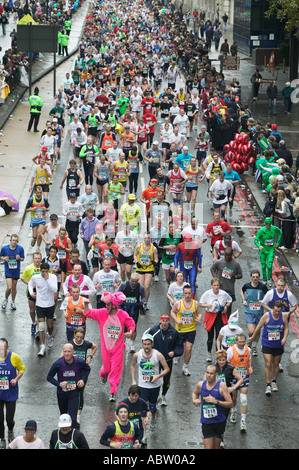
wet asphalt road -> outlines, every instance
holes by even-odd
[[[25,422],[29,419],[35,419],[38,424],[38,434],[47,448],[52,430],[56,428],[59,415],[55,388],[45,380],[51,365],[59,356],[66,339],[65,328],[65,321],[58,305],[54,327],[54,347],[42,358],[37,356],[39,345],[30,334],[30,320],[27,302],[25,285],[19,281],[16,301],[17,311],[0,311],[1,324],[0,336],[8,339],[11,350],[19,354],[26,368],[25,374],[19,383],[20,392],[15,419],[15,435],[22,434]],[[248,399],[247,434],[240,434],[239,421],[234,425],[228,423],[225,435],[225,444],[228,449],[298,449],[297,434],[299,393],[297,386],[299,373],[296,352],[296,336],[291,326],[283,360],[284,372],[279,376],[278,385],[279,391],[270,398],[265,398],[264,361],[261,353],[252,359],[254,372],[250,379]],[[206,365],[206,333],[201,324],[198,328],[190,366],[191,377],[183,376],[181,370],[182,361],[173,368],[171,386],[167,395],[168,407],[158,407],[156,430],[148,434],[148,449],[184,449],[190,452],[203,448],[199,418],[199,410],[191,403],[191,394],[197,382],[202,379]],[[102,449],[99,443],[99,439],[106,426],[113,421],[115,404],[109,402],[109,384],[101,386],[99,380],[99,371],[101,364],[100,347],[91,365],[91,371],[85,391],[85,403],[81,421],[81,430],[85,435],[91,449]],[[250,279],[249,273],[252,268],[259,267],[258,253],[253,242],[252,228],[248,225],[261,221],[260,214],[253,208],[254,198],[248,201],[246,188],[239,193],[239,202],[235,202],[233,216],[227,219],[234,226],[233,237],[241,246],[243,253],[239,259],[243,272],[243,279],[236,282],[237,301],[233,306],[239,308],[240,318],[239,324],[247,334],[239,292],[242,285]],[[150,309],[145,316],[140,316],[137,328],[136,348],[141,347],[140,339],[144,330],[158,323],[160,314],[169,310],[166,298],[167,286],[160,272],[160,282],[152,283],[149,305]],[[60,181],[71,154],[70,142],[66,138],[62,150],[62,159],[57,168],[50,195],[51,212],[61,215],[62,206],[66,199],[65,192],[59,190]],[[197,300],[202,293],[210,288],[210,274],[211,256],[208,241],[203,246],[203,271],[197,278]],[[197,207],[196,211],[203,214],[202,222],[204,226],[212,220],[212,212],[209,208],[206,196],[208,183],[204,182],[199,189],[197,201],[203,205]],[[125,353],[125,357],[122,377],[117,396],[118,401],[125,397],[131,384],[129,368],[131,359],[131,353]],[[31,233],[27,214],[20,235],[20,244],[25,248],[26,258],[21,269],[31,262],[32,249],[30,245]],[[86,339],[99,344],[99,333],[98,324],[88,319]],[[137,196],[140,197],[141,190],[147,185],[148,175],[146,167],[142,165],[142,172]],[[0,278],[0,292],[4,293],[5,281],[1,265]],[[195,132],[188,142],[189,149],[193,149]],[[298,295],[298,288],[294,288],[293,292]],[[244,210],[248,218],[244,219]]]

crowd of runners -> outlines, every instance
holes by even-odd
[[[58,347],[58,358],[46,373],[47,380],[57,388],[57,399],[60,415],[58,427],[51,436],[49,448],[89,448],[80,426],[92,356],[101,354],[100,384],[110,383],[110,402],[116,402],[115,421],[108,426],[100,439],[100,444],[112,448],[139,448],[147,445],[149,432],[156,427],[157,403],[165,407],[173,365],[181,361],[182,375],[190,376],[189,366],[198,327],[206,330],[206,373],[196,386],[190,399],[200,412],[205,449],[222,447],[226,422],[236,423],[240,400],[240,432],[246,432],[249,387],[260,337],[265,366],[265,395],[278,391],[277,380],[289,328],[290,316],[296,311],[297,301],[282,277],[273,285],[272,266],[276,247],[295,248],[297,177],[275,151],[282,139],[269,128],[255,122],[248,107],[240,101],[240,84],[235,80],[228,84],[224,76],[212,66],[208,54],[212,44],[206,40],[206,31],[218,31],[222,25],[203,17],[205,28],[202,36],[191,31],[181,9],[158,2],[129,1],[92,2],[74,66],[58,90],[44,131],[37,129],[43,104],[37,88],[31,100],[31,125],[40,135],[40,151],[33,159],[35,166],[31,183],[32,194],[26,206],[32,231],[32,262],[24,267],[25,253],[16,234],[12,234],[9,245],[2,247],[0,255],[5,265],[6,290],[2,308],[15,310],[18,279],[26,284],[32,335],[39,341],[38,357],[44,357],[48,348]],[[242,179],[225,158],[226,146],[237,133],[247,135],[255,147],[257,167],[270,200],[265,220],[254,241],[259,250],[261,269],[254,269],[248,274],[243,273],[238,259],[243,251],[232,235],[233,228],[227,221],[232,214],[236,187]],[[0,447],[6,448],[5,426],[7,422],[9,448],[44,447],[36,436],[36,421],[30,420],[25,426],[25,435],[15,438],[13,431],[19,381],[26,370],[20,355],[9,350],[9,338],[0,340],[1,374],[0,401]],[[151,312],[152,282],[167,283],[169,310],[153,318],[153,326],[141,334],[141,346],[136,350],[137,327],[142,332],[141,316]],[[65,161],[62,144],[65,138],[70,141],[73,153],[60,183],[65,199],[62,210],[66,223],[61,223],[51,201],[52,187],[58,165]],[[130,371],[132,384],[126,398],[116,395],[122,374],[125,347],[132,353]],[[203,271],[211,279],[209,290],[198,293],[202,270],[202,245],[210,243],[210,269]],[[55,314],[61,309],[65,318],[65,344],[55,344]],[[96,344],[85,339],[87,318],[99,324],[100,342]],[[199,202],[212,209],[211,218],[204,228],[199,222],[196,211]],[[247,332],[239,326],[240,313],[232,305],[237,301],[243,302]],[[236,292],[235,280],[244,280],[241,292]],[[146,189],[140,189],[141,174],[145,175]],[[258,143],[267,141],[267,151]]]

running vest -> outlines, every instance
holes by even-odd
[[[134,426],[132,422],[128,421],[130,425],[130,429],[128,433],[124,433],[122,430],[118,421],[115,421],[114,424],[116,429],[115,432],[114,436],[110,438],[110,442],[114,443],[119,442],[121,442],[122,446],[120,447],[123,449],[127,449],[131,448],[133,444],[134,434]],[[112,448],[114,447],[109,447]]]
[[[109,214],[107,210],[105,208],[104,213],[104,217],[103,217],[105,220],[104,227],[104,231],[106,235],[111,234],[116,234],[116,225],[117,213],[115,209],[114,209],[112,214]]]
[[[60,248],[59,243],[59,235],[55,240],[55,244],[57,248],[57,254],[58,258],[62,260],[64,263],[64,261],[69,259],[70,256],[69,253],[67,253],[65,249]],[[62,242],[65,248],[68,246],[67,239],[68,237],[66,236]]]
[[[121,188],[120,183],[119,183],[115,185],[111,182],[109,186],[109,190],[110,194],[109,195],[109,199],[113,201],[121,198],[121,192],[120,194]]]
[[[146,142],[147,140],[147,132],[146,132],[148,129],[147,125],[145,123],[143,126],[140,124],[138,124],[137,131],[139,133],[137,137],[137,140],[140,142]]]
[[[184,180],[182,176],[181,175],[181,169],[179,169],[177,174],[174,173],[174,170],[171,170],[170,179],[170,190],[175,193],[181,193],[183,190],[181,186],[180,185]]]
[[[5,359],[1,359],[0,378],[0,400],[7,401],[16,401],[18,397],[18,385],[14,386],[10,386],[11,380],[17,376],[17,370],[13,365],[11,361],[12,351],[9,351]]]
[[[66,180],[66,186],[68,190],[76,190],[79,183],[79,177],[77,171],[77,169],[74,170],[76,171],[72,171],[69,167],[68,172]]]
[[[68,285],[68,290],[71,296],[71,286],[74,284],[76,284],[80,286],[80,293],[83,297],[87,297],[88,299],[88,296],[82,294],[84,291],[89,290],[88,287],[89,286],[84,285],[82,289],[81,286],[83,284],[85,277],[84,273],[80,276],[79,280],[75,280],[72,274],[69,276]]]
[[[75,429],[73,429],[72,432],[71,440],[67,443],[62,442],[59,438],[59,431],[58,429],[57,441],[54,447],[54,449],[78,449],[78,448],[74,442],[73,436],[75,431]]]
[[[83,297],[79,296],[79,302],[76,304],[73,303],[72,295],[68,297],[67,308],[66,307],[67,314],[66,323],[74,329],[78,327],[85,327],[86,317],[82,314],[78,313],[74,311],[75,308],[79,308],[83,310],[84,312],[84,306]]]
[[[124,161],[122,164],[120,161],[117,161],[114,171],[118,176],[118,177],[119,182],[125,182],[127,178],[127,162]]]
[[[206,424],[211,424],[224,422],[226,420],[226,416],[224,407],[211,403],[205,403],[205,399],[210,395],[219,401],[224,401],[224,400],[220,392],[220,388],[221,380],[217,380],[216,384],[214,386],[211,390],[206,387],[207,382],[208,381],[204,380],[202,386],[200,395],[201,397],[201,423]]]
[[[112,147],[113,145],[113,136],[111,132],[110,132],[109,136],[107,132],[106,131],[103,135],[102,144],[102,148],[103,150],[107,150],[107,149]]]
[[[150,389],[160,387],[161,383],[161,378],[156,382],[153,385],[150,378],[154,375],[159,375],[160,366],[159,362],[157,358],[157,350],[153,349],[151,358],[143,358],[143,350],[141,349],[138,354],[137,361],[138,366],[139,364],[138,373],[138,384],[140,387]]]
[[[217,163],[213,162],[212,167],[212,169],[210,173],[210,181],[214,181],[218,178],[220,173],[222,170],[221,161],[218,162],[220,163]]]
[[[232,358],[229,360],[230,364],[234,366],[238,372],[239,372],[243,379],[245,379],[249,372],[248,368],[248,364],[250,359],[250,354],[249,349],[247,345],[245,345],[245,349],[243,354],[239,353],[236,348],[236,344],[232,346],[233,352]]]
[[[143,266],[140,268],[136,267],[138,271],[142,271],[142,273],[150,272],[154,271],[154,266],[152,262],[153,262],[154,258],[153,244],[151,242],[150,247],[150,249],[145,251],[144,244],[145,243],[141,243],[139,251],[138,256],[137,262],[141,264]]]
[[[279,319],[275,320],[272,315],[272,311],[269,311],[269,322],[265,325],[264,325],[262,337],[261,341],[263,346],[271,348],[282,348],[281,342],[284,334],[284,329],[283,312],[281,311]]]
[[[31,213],[31,218],[38,222],[46,219],[46,214],[45,210],[46,208],[43,196],[42,195],[41,200],[42,201],[38,202],[35,195],[33,195],[32,209],[33,208],[37,208],[36,212],[32,210]]]
[[[137,153],[134,157],[131,153],[131,151],[129,151],[128,156],[128,162],[132,173],[139,173],[139,159]]]
[[[103,166],[100,161],[97,168],[97,177],[103,179],[99,180],[102,184],[104,181],[108,182],[109,178],[109,169],[106,161]]]
[[[187,177],[191,177],[191,180],[188,180],[188,182],[186,184],[187,187],[197,187],[199,183],[199,177],[200,171],[198,166],[196,164],[196,168],[194,171],[191,166],[190,164],[189,167],[186,172]]]
[[[269,307],[272,309],[275,301],[280,301],[283,303],[282,312],[288,312],[290,308],[290,306],[288,298],[287,290],[285,289],[282,297],[280,297],[278,296],[276,288],[274,288],[273,297],[271,301],[269,303]]]
[[[94,238],[94,241],[92,247],[91,246],[92,253],[94,257],[99,257],[99,247],[105,240],[105,236],[103,233],[101,237],[100,236],[96,234]]]
[[[46,169],[41,169],[39,164],[38,166],[37,164],[35,180],[35,185],[42,185],[49,184],[49,179]]]
[[[232,241],[229,243],[227,247],[224,247],[223,242],[223,240],[220,240],[219,245],[218,253],[220,258],[223,258],[224,257],[226,248],[231,248],[232,246]]]
[[[182,321],[182,325],[180,327],[176,322],[175,325],[175,329],[181,333],[191,332],[196,330],[196,325],[195,321],[196,307],[194,298],[192,301],[191,307],[186,307],[184,303],[184,299],[183,299],[181,300],[180,301],[180,307],[178,312],[177,313],[177,318]]]

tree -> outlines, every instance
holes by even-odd
[[[268,0],[269,7],[266,13],[267,18],[275,17],[284,23],[285,29],[289,33],[294,35],[299,39],[299,17],[298,13],[299,9],[299,0]]]

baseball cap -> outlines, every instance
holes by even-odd
[[[103,225],[101,224],[96,224],[95,229],[96,230],[102,230],[103,229]]]
[[[66,427],[70,427],[72,424],[72,420],[70,415],[68,414],[63,414],[59,417],[58,426],[59,428]]]
[[[190,233],[186,233],[184,236],[184,240],[192,240],[192,235]]]
[[[159,145],[159,142],[158,141],[154,141],[153,144],[154,145]]]
[[[42,149],[42,151],[47,151],[48,150],[47,146],[43,146]]]
[[[75,192],[71,192],[69,195],[70,198],[77,197],[76,193]]]
[[[135,200],[136,198],[135,194],[129,194],[128,199],[130,199]]]
[[[51,214],[50,216],[50,220],[58,220],[58,216],[55,214]]]
[[[230,234],[225,234],[223,237],[224,240],[229,240],[230,241],[232,237],[231,236]]]
[[[188,150],[188,146],[183,146],[182,150]]]
[[[25,428],[25,430],[37,430],[37,425],[36,421],[32,420],[28,420],[26,423]]]
[[[58,122],[58,119],[57,118],[53,118],[53,122]]]
[[[230,329],[236,329],[238,325],[237,326],[237,321],[236,319],[232,319],[228,321],[228,325]]]
[[[153,336],[147,333],[145,333],[144,335],[143,333],[142,340],[142,341],[149,340],[153,342],[154,340],[153,341]]]
[[[290,86],[290,82],[286,82],[285,84],[286,86]]]

